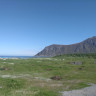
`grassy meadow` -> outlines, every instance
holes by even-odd
[[[96,54],[84,55],[85,54],[81,55],[75,54],[77,55],[73,55],[69,54],[71,55],[66,55],[58,56],[50,58],[42,58],[24,59],[0,59],[0,96],[62,96],[61,92],[65,91],[66,90],[79,89],[84,87],[89,86],[90,83],[96,83]]]

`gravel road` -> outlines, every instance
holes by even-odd
[[[93,84],[89,87],[87,87],[79,90],[65,91],[64,91],[62,96],[96,96],[96,84]]]

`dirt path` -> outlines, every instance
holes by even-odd
[[[96,84],[92,84],[92,86],[88,87],[78,90],[66,91],[64,91],[62,96],[96,96]]]

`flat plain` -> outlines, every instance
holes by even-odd
[[[41,58],[23,59],[0,59],[0,96],[62,96],[62,92],[76,89],[79,89],[90,86],[90,84],[96,84],[96,58],[95,60],[96,55],[93,56],[89,55],[65,55],[63,56],[58,56],[51,58]]]

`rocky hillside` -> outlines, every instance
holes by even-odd
[[[68,45],[57,45],[55,44],[45,47],[44,50],[43,50],[36,55],[37,56],[54,56],[58,55],[67,54],[82,53],[96,53],[96,36],[95,36],[91,38],[89,38],[86,40],[82,42],[74,44]]]

